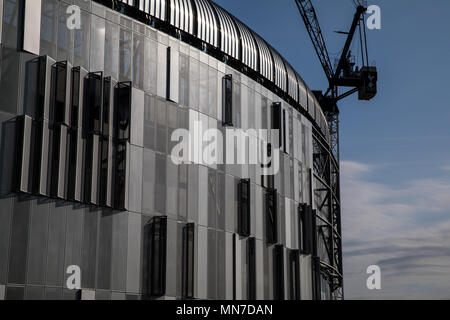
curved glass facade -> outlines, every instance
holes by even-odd
[[[40,30],[24,31],[31,18],[20,16],[22,6],[32,6],[20,0],[3,0],[0,70],[1,171],[0,224],[0,296],[9,299],[154,299],[158,298],[213,299],[342,299],[339,184],[339,167],[329,147],[326,120],[314,96],[297,73],[269,44],[225,10],[206,0],[74,1],[46,0],[33,2],[34,18],[40,22]],[[280,133],[280,169],[275,175],[264,175],[260,164],[207,164],[189,148],[195,163],[175,164],[170,155],[177,142],[170,139],[177,128],[194,131],[196,123],[206,129],[277,129]],[[82,288],[70,291],[67,281],[69,266],[80,266]],[[78,27],[69,28],[68,17],[79,12]],[[251,152],[234,144],[234,153],[250,158]],[[38,35],[39,43],[27,41]]]

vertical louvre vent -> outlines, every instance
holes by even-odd
[[[91,134],[93,133],[97,134],[101,133],[101,114],[103,99],[103,72],[97,72],[95,73],[89,73],[87,81],[87,104],[86,109],[84,113],[84,126],[87,134]]]
[[[72,67],[67,61],[57,62],[52,68],[52,96],[50,112],[51,141],[50,146],[51,163],[50,178],[50,196],[64,200],[67,196],[66,169],[68,151],[68,139],[70,119],[70,105],[71,71]]]
[[[282,113],[282,129],[280,135],[281,133],[281,145],[282,147],[284,152],[287,153],[287,146],[286,142],[287,130],[287,125],[286,110],[283,110]]]
[[[70,117],[70,92],[71,70],[71,66],[68,62],[64,61],[62,62],[58,62],[53,66],[54,78],[54,99],[52,105],[52,110],[50,118],[52,119],[54,123],[61,124],[69,125]]]
[[[247,243],[247,249],[248,259],[247,263],[248,269],[248,299],[251,300],[256,300],[256,242],[255,238],[248,238]]]
[[[283,250],[284,250],[282,245],[276,245],[273,250],[273,287],[274,293],[273,291],[274,300],[284,300],[284,254]]]
[[[299,250],[289,250],[289,267],[290,280],[289,282],[290,286],[289,290],[290,292],[290,299],[293,300],[300,300],[300,280],[299,257]]]
[[[303,254],[314,254],[314,249],[315,227],[313,211],[310,205],[304,204],[299,204],[299,230],[302,232],[299,232],[299,247]]]
[[[280,149],[283,145],[283,141],[282,126],[283,125],[282,120],[282,107],[280,102],[278,102],[272,104],[272,110],[271,114],[272,116],[272,120],[271,124],[272,124],[271,128],[274,130],[278,130],[279,144]]]
[[[114,208],[120,210],[126,210],[128,201],[127,163],[129,150],[132,88],[131,82],[123,82],[115,85],[110,77],[103,78],[103,72],[94,72],[90,73],[78,66],[74,67],[67,61],[56,62],[45,56],[29,61],[26,66],[26,78],[24,104],[24,116],[18,116],[14,122],[16,135],[16,151],[14,155],[17,164],[14,170],[14,183],[13,187],[16,191],[36,195]]]
[[[131,83],[129,82],[118,83],[116,90],[116,99],[115,114],[114,127],[116,146],[115,154],[114,175],[115,179],[114,188],[114,207],[118,209],[126,209],[128,189],[127,180],[127,144],[130,138],[131,97]]]
[[[83,113],[83,125],[86,142],[85,167],[85,176],[84,201],[91,204],[98,205],[99,203],[100,162],[101,144],[101,133],[102,119],[101,115],[103,106],[103,72],[96,72],[94,73],[89,73],[86,82],[87,93],[86,98],[87,103]]]
[[[318,257],[313,257],[311,261],[312,265],[313,275],[313,292],[314,300],[321,300],[321,294],[322,296],[321,289],[321,275],[320,258]]]
[[[226,126],[233,126],[233,87],[232,75],[226,75],[223,79],[223,101],[222,105],[223,109],[222,111],[223,121],[223,125]]]
[[[69,146],[68,165],[68,172],[67,181],[68,185],[67,198],[73,201],[82,201],[82,197],[84,181],[83,172],[83,156],[85,144],[82,138],[82,121],[84,97],[84,91],[85,79],[87,71],[75,66],[72,70],[72,80],[70,112]]]
[[[110,155],[112,151],[111,127],[111,114],[113,113],[112,106],[112,86],[111,77],[106,77],[103,82],[103,106],[101,115],[102,123],[102,133],[100,149],[100,170],[99,174],[100,178],[99,193],[99,203],[103,206],[111,206],[110,193],[111,195],[111,183],[110,170],[112,166]]]
[[[166,100],[171,100],[171,76],[171,47],[167,47],[166,56]]]
[[[251,224],[250,217],[250,179],[241,179],[238,185],[238,226],[239,236],[246,237],[250,236],[250,222]]]
[[[274,244],[278,242],[277,235],[277,189],[266,189],[266,242],[269,244]]]
[[[154,217],[150,224],[150,243],[148,256],[150,257],[149,266],[149,280],[150,282],[148,286],[150,296],[161,296],[165,295],[166,287],[166,254],[167,232],[167,217]]]
[[[183,246],[182,285],[182,294],[183,298],[188,299],[194,299],[194,245],[195,227],[194,223],[189,223],[184,226],[183,231]]]

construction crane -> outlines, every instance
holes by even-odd
[[[329,128],[331,149],[338,162],[339,160],[339,108],[336,106],[338,101],[358,91],[358,100],[370,100],[377,94],[377,70],[375,66],[369,66],[368,59],[366,30],[365,27],[364,18],[367,8],[358,2],[356,10],[349,32],[338,32],[347,35],[346,41],[335,71],[331,64],[327,49],[315,10],[310,0],[295,0],[298,8],[313,44],[329,83],[329,87],[325,92],[319,91],[313,91],[323,110],[328,122]],[[350,48],[357,28],[359,28],[362,62],[362,67],[355,67],[355,63],[351,61],[351,55]],[[343,93],[339,94],[339,87],[344,87],[351,88]]]

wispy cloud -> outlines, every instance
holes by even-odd
[[[341,161],[342,198],[342,211],[344,250],[344,270],[346,298],[362,299],[367,298],[397,299],[410,298],[450,298],[450,181],[443,179],[416,179],[397,186],[371,182],[371,178],[377,174],[380,168],[356,162]],[[372,264],[380,265],[382,273],[382,291],[371,291],[366,288],[366,267]]]

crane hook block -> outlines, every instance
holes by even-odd
[[[362,84],[359,88],[358,95],[359,100],[370,100],[376,95],[377,91],[377,68],[375,67],[370,66],[368,67],[362,67],[360,71],[361,72],[361,76]]]

